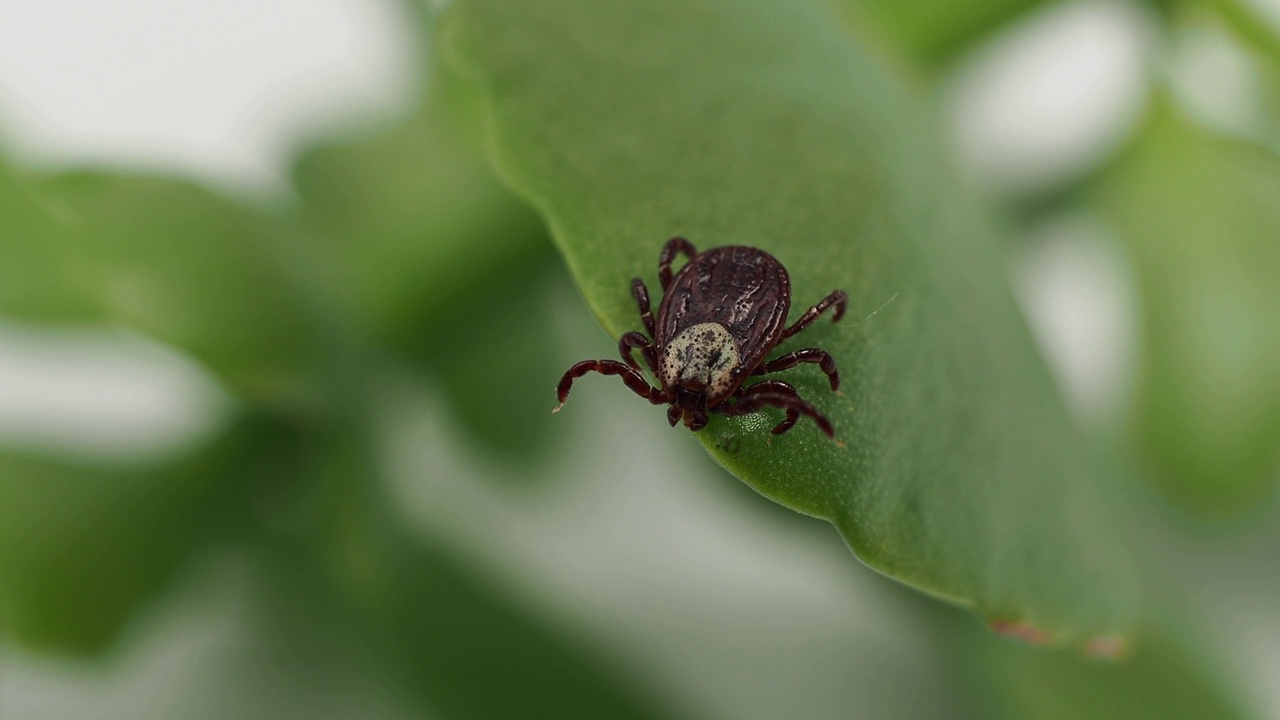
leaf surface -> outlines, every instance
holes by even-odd
[[[489,101],[491,140],[501,176],[543,214],[586,300],[612,337],[641,327],[628,285],[635,275],[646,279],[656,297],[656,254],[667,237],[683,234],[702,248],[744,243],[770,251],[789,268],[794,294],[793,317],[836,287],[850,293],[850,315],[842,325],[819,324],[782,347],[818,346],[830,350],[842,368],[842,395],[832,395],[817,368],[805,366],[780,374],[831,417],[842,444],[829,441],[807,421],[785,436],[772,438],[767,430],[782,418],[777,411],[714,421],[698,437],[718,461],[753,488],[785,506],[832,521],[864,562],[913,586],[971,607],[991,621],[1026,623],[1056,641],[1126,629],[1136,604],[1107,469],[1095,462],[1070,424],[1009,292],[992,226],[951,180],[915,103],[840,30],[837,17],[818,8],[773,0],[663,0],[639,5],[563,0],[526,4],[460,0],[442,31],[454,59]],[[574,392],[592,391],[589,377]]]
[[[222,438],[187,457],[157,467],[128,469],[94,467],[36,455],[0,454],[0,633],[22,646],[65,652],[91,653],[105,650],[127,623],[166,586],[203,542],[244,514],[231,503],[246,476],[254,448],[259,446],[263,429],[258,422],[245,422]]]
[[[556,372],[550,353],[541,343],[549,332],[549,320],[536,302],[548,274],[537,271],[556,262],[542,221],[496,180],[475,134],[476,100],[442,63],[436,62],[424,103],[405,121],[371,135],[328,144],[309,151],[296,165],[294,174],[305,214],[316,228],[352,315],[382,342],[438,379],[454,408],[453,415],[474,440],[511,461],[523,462],[546,448],[544,387],[529,380]]]
[[[981,0],[959,3],[948,0],[837,0],[855,19],[870,23],[875,30],[889,37],[910,56],[927,66],[942,66],[988,34],[1042,4],[1042,0]]]
[[[1134,647],[1114,662],[1064,650],[1037,652],[988,634],[979,634],[970,627],[956,632],[948,649],[950,662],[969,693],[970,716],[1006,720],[1068,720],[1087,717],[1102,720],[1196,720],[1209,717],[1224,720],[1244,720],[1251,717],[1236,687],[1214,672],[1218,668],[1204,652],[1165,630],[1146,628],[1138,635]]]
[[[1158,107],[1140,141],[1093,196],[1094,204],[1126,246],[1141,289],[1143,330],[1134,432],[1159,484],[1184,508],[1203,515],[1219,516],[1251,508],[1273,495],[1280,477],[1280,291],[1275,278],[1280,265],[1280,158],[1269,148],[1212,134],[1194,124],[1167,103]]]
[[[282,217],[242,205],[190,182],[165,178],[83,171],[46,175],[9,170],[0,162],[0,315],[17,320],[93,326],[126,326],[188,351],[246,397],[261,397],[292,388],[316,365],[324,330],[299,281],[309,273],[304,253],[288,254],[287,244],[302,232]]]

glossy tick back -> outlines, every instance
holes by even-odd
[[[632,288],[646,333],[631,331],[621,337],[618,347],[625,363],[612,360],[586,360],[573,365],[559,382],[557,411],[563,406],[574,380],[590,372],[620,376],[631,390],[655,404],[669,404],[668,421],[674,427],[681,419],[692,432],[703,429],[711,412],[729,416],[752,413],[769,406],[786,410],[786,418],[771,431],[776,435],[790,430],[802,414],[811,418],[826,435],[835,437],[830,421],[789,384],[771,379],[744,386],[748,378],[787,369],[802,363],[816,363],[828,377],[833,392],[840,386],[834,359],[825,351],[811,347],[788,353],[769,361],[764,360],[778,343],[810,326],[826,309],[834,307],[833,322],[840,319],[846,310],[847,295],[838,289],[804,313],[792,326],[785,325],[792,295],[786,270],[774,257],[761,250],[744,246],[725,246],[699,253],[687,240],[677,237],[668,241],[659,255],[659,279],[664,293],[655,323],[646,286],[638,277],[632,281]],[[652,387],[640,373],[633,351],[638,349],[647,368],[654,373],[661,387]],[[688,261],[673,277],[671,265],[678,253],[688,256]]]

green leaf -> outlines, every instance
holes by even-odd
[[[0,312],[12,319],[45,322],[71,321],[97,316],[97,304],[82,279],[76,276],[74,244],[57,221],[42,205],[29,186],[28,179],[0,158]]]
[[[467,121],[476,114],[475,101],[441,63],[435,63],[428,98],[408,121],[368,138],[336,143],[307,152],[298,162],[293,176],[308,216],[323,232],[320,238],[343,277],[358,315],[395,348],[414,348],[420,343],[424,328],[456,313],[459,299],[490,283],[494,272],[523,266],[547,247],[546,231],[537,216],[497,182]]]
[[[1218,17],[1239,39],[1248,45],[1271,64],[1274,69],[1280,69],[1280,35],[1274,21],[1264,17],[1262,7],[1246,0],[1207,0],[1204,4],[1215,9]]]
[[[1141,292],[1143,331],[1134,430],[1157,481],[1182,507],[1205,515],[1220,515],[1253,507],[1274,493],[1280,474],[1280,332],[1280,291],[1274,272],[1280,265],[1280,159],[1268,148],[1213,135],[1196,126],[1166,103],[1157,108],[1139,144],[1124,158],[1094,197],[1095,205],[1128,248]]]
[[[26,183],[25,194],[40,201],[30,206],[43,216],[21,240],[28,245],[47,243],[58,249],[27,258],[34,278],[48,278],[56,294],[36,290],[0,307],[0,312],[26,317],[130,326],[193,354],[241,392],[255,397],[287,389],[309,370],[320,350],[321,330],[297,285],[298,257],[285,260],[285,241],[294,232],[277,219],[238,204],[189,182],[92,172],[77,172],[34,178]],[[69,305],[62,297],[74,297],[75,313],[44,312]]]
[[[836,0],[838,5],[848,9],[855,19],[864,19],[878,32],[890,38],[910,56],[929,66],[942,66],[987,34],[1041,4],[1043,0],[977,0],[970,2],[955,2],[951,0]]]
[[[71,652],[96,652],[104,650],[138,611],[168,584],[194,550],[226,521],[225,502],[231,495],[235,477],[244,475],[246,454],[262,432],[256,423],[246,423],[225,437],[189,457],[160,467],[136,470],[96,468],[44,457],[10,454],[0,455],[0,634],[26,647]]]
[[[1198,720],[1202,718],[1241,720],[1251,716],[1244,710],[1237,689],[1213,673],[1205,654],[1161,631],[1150,630],[1137,634],[1132,651],[1113,661],[1085,656],[1072,651],[1037,651],[969,627],[956,633],[948,647],[950,664],[967,690],[971,716],[1001,720],[1071,720],[1077,718],[1128,720]]]
[[[414,536],[402,527],[403,517],[385,495],[384,460],[377,451],[376,417],[360,399],[334,416],[332,424],[314,426],[281,454],[287,475],[304,479],[305,487],[315,493],[310,525],[285,535],[267,536],[263,555],[271,564],[270,577],[321,604],[331,604],[342,623],[335,631],[356,638],[386,665],[384,676],[399,682],[445,718],[464,719],[531,717],[635,719],[683,717],[634,686],[620,669],[610,667],[606,654],[592,651],[555,619],[535,610],[521,592],[489,580],[474,559],[459,554],[433,536]]]
[[[554,319],[546,299],[552,282],[569,283],[565,273],[549,246],[540,257],[528,259],[518,267],[496,267],[479,286],[458,300],[459,312],[424,328],[410,356],[439,381],[440,387],[451,407],[450,418],[469,431],[472,438],[498,457],[526,467],[529,460],[554,448],[549,439],[553,427],[545,421],[548,412],[546,379],[564,370],[555,349],[547,340],[556,337]],[[523,479],[532,479],[535,473],[522,473]]]
[[[422,695],[427,704],[452,718],[469,719],[526,717],[646,719],[683,717],[682,713],[636,686],[621,673],[569,635],[522,605],[519,599],[486,582],[465,565],[429,543],[413,547],[402,538],[379,557],[381,589],[371,603],[354,611],[376,644],[394,660],[400,678]]]
[[[1134,610],[1132,579],[1112,500],[1100,486],[1115,479],[1092,459],[1068,421],[1005,283],[1005,263],[988,224],[950,180],[917,107],[840,29],[833,14],[780,0],[660,0],[640,5],[564,0],[515,5],[488,0],[459,0],[443,29],[449,50],[489,100],[491,139],[503,178],[542,212],[588,304],[613,336],[641,327],[628,287],[633,275],[653,281],[658,249],[666,238],[680,233],[704,248],[743,242],[773,252],[790,270],[797,311],[839,287],[850,293],[850,316],[841,326],[821,323],[785,348],[813,345],[829,349],[843,368],[843,395],[832,395],[817,369],[806,366],[781,375],[831,416],[842,444],[829,441],[806,422],[781,438],[767,433],[779,414],[714,420],[698,437],[721,464],[761,493],[796,510],[831,520],[864,562],[913,586],[970,607],[991,620],[1027,623],[1060,640],[1126,630]],[[576,394],[606,380],[586,378]]]
[[[541,219],[497,182],[470,125],[477,112],[475,100],[442,63],[433,63],[429,97],[407,122],[370,136],[309,151],[296,165],[295,178],[307,214],[317,228],[333,265],[339,269],[353,314],[383,342],[440,380],[458,419],[475,440],[509,459],[523,461],[546,448],[545,387],[528,379],[555,373],[552,355],[543,342],[550,330],[547,314],[529,300],[542,296],[553,252]]]
[[[306,286],[316,275],[299,241],[308,231],[290,215],[260,210],[219,195],[189,181],[106,172],[80,171],[52,174],[16,170],[0,160],[0,316],[41,323],[128,326],[192,353],[240,393],[255,399],[292,392],[316,364],[329,328],[315,310],[315,291]]]

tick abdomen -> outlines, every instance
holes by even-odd
[[[669,387],[686,386],[692,383],[705,388],[707,396],[718,397],[731,391],[735,380],[734,372],[742,363],[737,343],[727,328],[720,323],[704,322],[687,328],[668,343],[663,354],[660,367],[663,384]]]

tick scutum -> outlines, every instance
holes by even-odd
[[[658,358],[667,358],[671,347],[702,343],[722,346],[736,355],[731,381],[718,383],[707,399],[710,406],[714,406],[729,396],[777,344],[790,304],[790,282],[785,268],[768,253],[746,246],[727,246],[708,250],[695,256],[674,276],[661,301],[656,324]],[[692,334],[691,329],[706,327],[716,337],[707,339],[704,333]],[[664,384],[673,384],[663,377]]]

